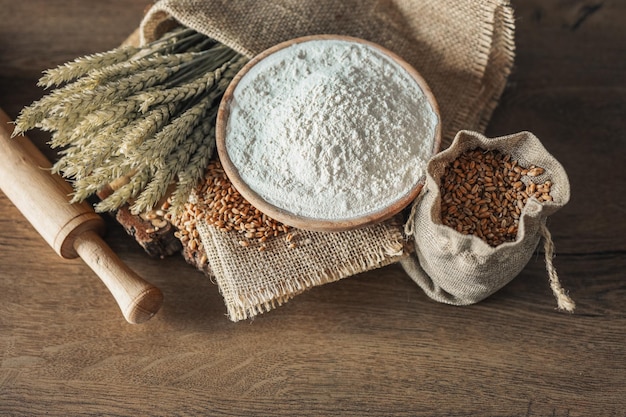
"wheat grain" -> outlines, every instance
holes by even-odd
[[[124,46],[110,51],[89,55],[75,59],[74,61],[66,63],[55,68],[44,71],[44,75],[38,80],[38,86],[46,88],[57,86],[75,79],[87,74],[92,70],[109,66],[125,61],[138,52],[140,48],[129,46]]]
[[[476,235],[492,246],[516,240],[519,224],[519,218],[529,198],[535,198],[539,201],[549,201],[553,198],[549,194],[551,185],[550,181],[538,184],[529,179],[545,173],[542,168],[533,166],[526,168],[520,167],[517,161],[511,161],[511,156],[495,150],[489,151],[476,149],[463,153],[446,168],[441,180],[441,219],[443,224],[453,228],[461,233]]]

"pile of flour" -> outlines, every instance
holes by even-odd
[[[406,70],[372,46],[344,40],[310,40],[280,50],[257,63],[240,81],[234,90],[225,136],[226,149],[241,178],[254,192],[273,205],[293,214],[316,219],[333,220],[350,219],[380,211],[407,195],[423,175],[427,161],[432,156],[438,117],[421,88]]]

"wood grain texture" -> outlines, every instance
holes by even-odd
[[[152,260],[114,221],[108,220],[106,241],[131,268],[163,290],[166,299],[159,315],[141,326],[126,325],[104,286],[81,260],[61,260],[0,192],[0,416],[132,415],[401,416],[625,416],[626,340],[626,271],[625,170],[626,60],[626,3],[545,0],[513,1],[517,17],[517,61],[511,81],[488,129],[490,137],[530,129],[567,169],[572,187],[572,201],[548,221],[556,246],[555,268],[579,307],[573,316],[556,312],[540,253],[511,284],[481,303],[466,308],[432,303],[396,265],[311,290],[278,309],[248,322],[230,323],[217,287],[180,257]],[[42,94],[34,83],[42,70],[80,55],[112,48],[136,28],[147,0],[88,1],[84,0],[0,0],[0,105],[11,116]],[[32,132],[42,150],[53,156],[44,146],[46,135]]]

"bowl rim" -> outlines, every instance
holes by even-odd
[[[355,37],[343,35],[322,34],[298,37],[275,45],[261,52],[248,61],[233,78],[224,93],[218,109],[215,132],[217,153],[225,173],[237,191],[254,207],[268,216],[288,226],[310,231],[329,232],[345,231],[378,223],[393,217],[407,207],[420,193],[425,182],[425,176],[420,177],[411,189],[401,197],[382,209],[351,218],[333,219],[315,218],[297,215],[283,208],[275,206],[267,201],[247,185],[241,177],[237,168],[230,158],[226,146],[226,129],[230,114],[230,106],[234,92],[242,78],[258,63],[274,53],[296,44],[319,40],[336,40],[359,43],[377,50],[391,59],[399,65],[416,81],[426,98],[437,118],[433,141],[432,157],[438,152],[441,145],[441,116],[437,102],[432,91],[420,73],[411,65],[398,55],[382,46],[370,41]]]

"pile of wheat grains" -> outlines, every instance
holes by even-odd
[[[176,234],[183,244],[192,249],[201,248],[202,243],[197,228],[197,222],[203,221],[223,232],[239,234],[239,244],[243,247],[255,247],[260,251],[267,250],[266,242],[270,239],[284,236],[285,244],[291,249],[296,247],[295,233],[290,227],[271,218],[254,207],[235,189],[225,173],[219,161],[214,159],[207,167],[204,178],[194,192],[195,196],[185,206],[181,214],[172,219],[178,230]]]
[[[517,234],[521,212],[529,198],[534,197],[541,202],[553,200],[550,194],[551,181],[547,180],[541,183],[535,183],[532,179],[543,174],[545,169],[532,165],[527,168],[523,167],[509,155],[496,150],[485,150],[478,148],[463,153],[446,167],[440,186],[442,198],[441,209],[442,223],[462,233],[475,235],[494,247],[506,242],[515,241]]]

